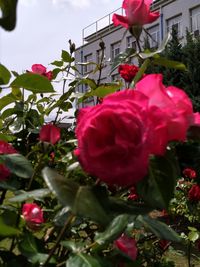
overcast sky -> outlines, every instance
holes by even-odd
[[[17,14],[17,25],[14,31],[10,32],[7,32],[0,28],[0,62],[12,70],[16,70],[20,73],[26,69],[30,69],[32,64],[40,63],[46,66],[53,61],[59,59],[62,49],[68,50],[68,40],[70,39],[76,43],[78,47],[82,41],[81,37],[82,29],[96,20],[106,15],[121,6],[123,0],[19,0]]]

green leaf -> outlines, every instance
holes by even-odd
[[[98,87],[94,90],[88,93],[87,96],[95,96],[103,98],[104,97],[107,95],[111,94],[115,92],[120,89],[121,89],[122,85],[122,83],[112,83],[114,84],[102,85]]]
[[[174,230],[164,223],[157,220],[153,219],[148,216],[145,216],[139,215],[137,218],[138,221],[142,223],[144,227],[148,229],[153,233],[160,239],[163,239],[175,242],[181,242],[182,240],[182,239]]]
[[[55,66],[59,67],[63,66],[63,61],[55,61],[51,63],[51,65],[55,65]]]
[[[41,264],[45,262],[48,257],[48,254],[42,253],[41,254],[38,250],[37,240],[38,241],[31,233],[26,232],[26,233],[23,238],[23,239],[19,245],[19,249],[24,256],[27,257],[32,264],[37,264],[37,263]],[[50,263],[55,263],[55,260],[52,256],[52,260],[51,258]]]
[[[0,133],[0,140],[3,140],[7,142],[10,142],[16,139],[17,138],[13,135],[11,135]]]
[[[62,72],[62,69],[58,68],[54,68],[56,69],[53,69],[52,73],[53,71],[53,79],[56,79],[57,75],[61,72]]]
[[[0,99],[0,110],[1,110],[8,105],[16,101],[16,99],[13,94],[9,94],[4,96]]]
[[[82,242],[73,241],[69,240],[71,241],[63,241],[62,240],[61,245],[67,248],[73,252],[74,253],[78,253],[82,248],[83,250],[83,248],[85,244]]]
[[[24,192],[9,199],[10,202],[21,202],[25,201],[29,199],[40,199],[45,197],[50,194],[50,190],[46,188],[42,188],[44,189],[37,189],[32,191],[26,192]]]
[[[147,206],[136,203],[131,203],[128,201],[123,200],[118,198],[110,197],[109,198],[109,205],[107,202],[106,204],[108,208],[108,211],[106,212],[112,212],[115,214],[121,214],[123,213],[135,215],[144,214],[150,213],[148,212],[152,211],[152,208],[148,207]]]
[[[16,11],[18,0],[0,0],[0,8],[2,12],[2,14],[0,20],[0,25],[6,30],[10,31],[14,29],[16,24]]]
[[[164,156],[159,156],[150,158],[149,173],[147,177],[137,184],[137,189],[139,196],[140,194],[147,204],[155,208],[163,208],[167,209],[170,201],[174,194],[174,190],[176,183],[177,178],[180,177],[179,171],[178,164],[174,155],[172,151],[168,150]]]
[[[70,63],[74,61],[74,58],[70,56],[70,55],[67,51],[63,50],[62,49],[62,53],[61,56],[63,61],[66,62]]]
[[[136,55],[135,51],[136,52],[133,48],[128,48],[124,51],[126,52],[121,53],[115,57],[113,63],[111,67],[111,70],[109,75],[121,64],[125,62],[127,58],[128,59],[131,55],[132,56]]]
[[[7,225],[3,222],[2,218],[0,218],[0,236],[6,236],[4,237],[19,235],[20,233],[20,231],[19,230]]]
[[[24,100],[22,99],[23,97],[21,90],[18,88],[14,87],[13,89],[12,87],[12,93],[16,98],[18,100]]]
[[[12,116],[12,115],[17,113],[17,110],[14,108],[8,108],[4,110],[1,115],[1,119],[5,120],[6,118]]]
[[[9,168],[10,171],[16,175],[23,178],[29,178],[32,176],[33,170],[31,163],[23,156],[19,154],[9,154],[7,155],[0,155],[0,159],[2,159],[7,168]]]
[[[71,256],[66,262],[66,267],[105,267],[101,265],[98,259],[92,256],[87,254],[80,253],[74,256]]]
[[[79,83],[79,85],[84,84],[88,85],[92,90],[95,90],[97,87],[97,85],[94,79],[88,78],[83,78],[85,79],[81,79]]]
[[[5,181],[1,181],[0,186],[1,189],[6,189],[11,191],[15,191],[19,189],[21,185],[19,179],[16,178],[18,177],[12,177],[11,179],[11,177]]]
[[[104,225],[110,221],[108,216],[99,202],[92,188],[88,186],[80,186],[75,182],[64,177],[60,175],[55,171],[47,167],[42,170],[43,177],[46,183],[50,189],[56,196],[63,206],[69,207],[74,214],[81,216],[88,217]]]
[[[41,75],[33,73],[26,73],[19,76],[11,83],[11,87],[25,88],[26,89],[33,92],[34,93],[49,93],[54,92],[54,89],[49,80],[45,77]]]
[[[199,239],[199,233],[196,231],[191,231],[190,233],[189,231],[188,238],[189,240],[194,243],[195,242]]]
[[[130,88],[133,88],[137,82],[141,79],[147,68],[150,63],[150,59],[147,58],[143,63],[136,75],[130,86]]]
[[[128,222],[129,216],[125,214],[123,214],[114,218],[114,219],[106,229],[103,233],[97,233],[95,239],[96,242],[101,245],[109,244],[110,243],[117,239],[124,231],[126,229]]]
[[[1,64],[0,65],[0,85],[4,85],[9,83],[11,76],[10,72],[9,71],[6,67]]]
[[[157,57],[159,58],[154,58],[153,60],[153,64],[158,65],[165,66],[163,67],[171,68],[179,70],[185,71],[187,70],[186,66],[182,63],[177,61],[169,60],[165,58],[161,57]]]

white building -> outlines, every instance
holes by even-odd
[[[116,81],[120,77],[116,69],[109,77],[110,70],[113,60],[120,52],[124,52],[126,48],[130,47],[135,48],[136,46],[136,42],[133,36],[124,28],[120,26],[116,27],[112,24],[112,17],[113,13],[123,14],[124,10],[119,8],[106,16],[96,21],[83,29],[82,34],[82,46],[76,50],[75,55],[76,62],[99,62],[101,50],[99,44],[102,40],[105,44],[105,63],[101,75],[101,83]],[[152,11],[160,11],[160,17],[155,22],[144,26],[153,39],[148,38],[151,48],[157,47],[163,39],[168,31],[175,27],[178,33],[179,38],[183,43],[185,34],[187,29],[192,32],[196,36],[200,34],[200,0],[156,0],[152,5]],[[82,76],[89,76],[97,81],[99,77],[97,73],[93,74],[94,65],[89,65],[84,66],[76,65]],[[84,92],[88,90],[88,86],[83,84],[78,87],[78,92]],[[93,98],[90,98],[85,105],[93,105]]]

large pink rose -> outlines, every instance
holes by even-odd
[[[160,109],[159,116],[162,111],[162,119],[166,124],[167,136],[164,138],[168,140],[166,141],[171,141],[175,140],[180,141],[184,141],[186,138],[186,134],[189,127],[194,124],[194,115],[193,111],[192,102],[184,91],[180,89],[173,86],[165,87],[162,82],[162,74],[152,74],[144,77],[141,81],[136,84],[136,90],[146,95],[149,99],[149,107],[154,108],[156,107]],[[153,119],[156,120],[156,115]]]
[[[149,149],[150,149],[153,136],[153,132],[154,126],[148,118],[148,98],[141,93],[133,90],[122,90],[106,97],[101,105],[85,108],[80,110],[77,123],[76,134],[78,141],[78,148],[75,153],[77,156],[84,170],[90,174],[96,176],[101,180],[111,185],[114,184],[121,186],[127,186],[135,184],[147,174],[148,166]]]
[[[159,12],[151,12],[150,10],[150,6],[152,2],[152,0],[124,0],[123,3],[122,8],[126,10],[125,11],[126,16],[122,16],[117,14],[114,14],[112,19],[115,26],[121,25],[122,26],[126,28],[129,28],[133,26],[142,26],[145,24],[151,23],[156,20],[159,16]]]

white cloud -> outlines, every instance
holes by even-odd
[[[25,6],[35,6],[37,4],[37,0],[19,0],[19,4]]]
[[[67,4],[73,7],[79,8],[83,8],[88,7],[91,5],[91,0],[52,0],[53,4],[58,5],[65,5]]]

